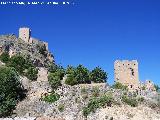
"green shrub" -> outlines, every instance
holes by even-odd
[[[115,90],[116,89],[129,90],[127,89],[129,88],[121,83],[117,82],[112,86]]]
[[[60,95],[56,93],[52,93],[44,97],[42,97],[42,100],[49,103],[53,103],[58,100],[59,100],[60,96]]]
[[[91,81],[89,79],[89,70],[82,65],[79,65],[76,69],[75,74],[77,75],[75,77],[79,85],[80,84],[91,83]]]
[[[70,74],[74,75],[76,68],[72,67],[74,66],[68,65],[66,70],[66,74]]]
[[[113,100],[112,96],[111,96],[104,95],[104,96],[99,97],[101,98],[92,98],[89,102],[87,106],[83,108],[83,114],[86,118],[91,112],[95,112],[97,108],[99,108],[104,107],[107,103],[107,106],[111,106],[111,105],[113,101]]]
[[[0,67],[0,117],[5,117],[11,114],[13,109],[15,108],[17,102],[22,99],[22,98],[26,96],[25,95],[20,83],[19,80],[20,79],[18,74],[14,68],[6,67]]]
[[[8,66],[13,67],[21,74],[23,74],[23,73],[26,68],[25,63],[26,65],[26,61],[25,58],[19,55],[17,55],[12,57],[11,57],[9,62],[8,65]]]
[[[54,72],[56,73],[49,73],[48,78],[48,80],[52,88],[53,89],[57,89],[60,85],[61,87],[61,80],[60,76],[58,72]]]
[[[122,96],[122,101],[133,107],[139,106],[138,105],[138,103],[136,99],[134,98],[130,98],[126,96]]]
[[[90,80],[96,83],[102,83],[106,82],[107,78],[107,73],[99,67],[97,67],[93,69],[90,73]]]
[[[58,109],[61,113],[62,112],[64,111],[64,105],[63,104],[59,104]]]
[[[143,85],[142,90],[146,90],[146,87],[144,86]]]
[[[66,81],[65,79],[65,84],[70,85],[72,86],[77,84],[77,80],[75,78],[73,74],[68,74],[67,77]]]
[[[46,47],[45,45],[40,45],[38,46],[37,46],[39,50],[39,53],[45,56],[47,56],[47,52]]]
[[[0,59],[2,62],[7,63],[9,61],[10,57],[8,53],[6,52],[5,52],[1,54]]]
[[[60,85],[61,87],[61,80],[63,79],[65,72],[64,68],[62,66],[56,65],[55,64],[55,68],[51,70],[53,72],[50,72],[48,76],[48,80],[53,90],[54,88],[54,90],[57,89]]]
[[[139,97],[138,100],[138,102],[143,102],[144,101],[144,97]]]
[[[38,72],[38,69],[34,67],[29,67],[26,74],[27,78],[31,80],[37,80],[38,74],[37,76]]]
[[[159,86],[155,84],[154,86],[157,92],[160,90],[160,87]]]
[[[86,88],[84,87],[82,88],[81,89],[81,94],[85,94],[88,93]]]
[[[98,87],[93,87],[92,92],[92,96],[94,97],[98,97],[99,95],[100,90],[99,89]]]

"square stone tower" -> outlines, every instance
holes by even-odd
[[[124,84],[122,85],[127,85],[129,89],[138,89],[138,88],[140,84],[139,79],[138,68],[138,64],[137,60],[127,61],[129,60],[125,60],[119,61],[121,60],[116,60],[114,64],[114,70],[115,82],[118,82]]]
[[[20,28],[19,31],[19,38],[20,38],[26,42],[30,43],[28,42],[30,42],[31,30],[28,28]]]

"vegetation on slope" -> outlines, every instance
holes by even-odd
[[[20,55],[16,55],[11,57],[11,59],[8,54],[9,53],[2,53],[1,57],[0,55],[0,60],[5,63],[6,63],[6,66],[15,68],[17,72],[21,75],[25,75],[28,79],[32,80],[36,80],[37,78],[38,70],[33,64],[30,60]]]
[[[19,76],[15,69],[14,68],[6,67],[0,67],[0,117],[4,117],[9,115],[13,112],[12,111],[15,107],[17,102],[24,97],[24,92],[19,81]]]

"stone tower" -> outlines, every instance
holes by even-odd
[[[129,60],[125,60],[119,61],[121,60],[116,60],[114,64],[114,72],[115,82],[119,82],[123,84],[123,85],[127,85],[129,87],[127,88],[134,89],[138,89],[139,85],[140,85],[138,71],[138,64],[137,60],[127,61]]]
[[[30,43],[28,42],[30,42],[31,30],[28,28],[20,28],[19,31],[19,38],[20,38],[26,42]]]

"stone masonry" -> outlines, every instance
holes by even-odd
[[[30,44],[35,43],[39,43],[40,41],[32,37],[31,36],[31,29],[26,27],[22,27],[24,28],[19,28],[19,38],[20,38],[25,41],[25,42]],[[46,48],[47,51],[48,49],[48,43],[43,41],[42,41],[44,45]]]
[[[118,82],[128,86],[129,89],[138,89],[139,87],[140,82],[139,81],[138,67],[138,63],[137,60],[127,61],[129,60],[125,60],[119,61],[121,60],[116,60],[114,64],[114,70],[115,82]]]
[[[19,31],[19,38],[20,38],[26,42],[30,42],[31,30],[28,28],[20,28]]]

